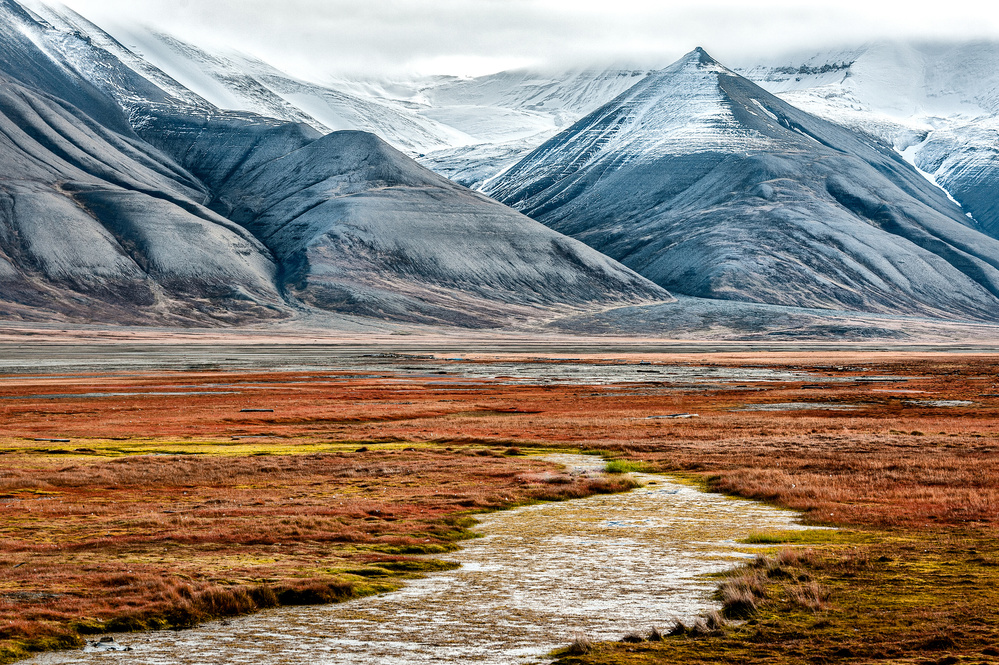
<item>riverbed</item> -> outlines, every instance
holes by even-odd
[[[675,619],[689,623],[720,605],[711,597],[718,583],[706,575],[727,569],[755,555],[752,548],[736,541],[761,530],[801,528],[794,513],[751,502],[703,492],[661,476],[633,474],[643,486],[631,492],[529,506],[482,516],[477,530],[482,537],[464,543],[461,551],[442,557],[462,563],[461,568],[412,581],[396,592],[335,605],[282,608],[184,631],[118,635],[118,644],[132,648],[126,652],[99,652],[92,649],[41,655],[29,662],[39,665],[90,663],[149,665],[184,664],[264,664],[306,663],[343,664],[479,663],[497,665],[546,662],[545,654],[581,635],[593,640],[618,639],[631,632],[647,633],[652,627],[667,628]],[[597,474],[604,462],[593,456],[563,455],[550,458],[582,474]]]

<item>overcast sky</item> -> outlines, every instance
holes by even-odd
[[[663,66],[698,45],[726,64],[739,65],[748,59],[887,38],[999,38],[999,13],[987,3],[961,0],[893,2],[877,0],[846,0],[809,2],[705,0],[690,2],[631,0],[281,0],[61,0],[99,23],[109,20],[143,22],[197,42],[231,46],[259,56],[293,74],[317,79],[328,73],[368,72],[395,75],[409,72],[475,75],[526,65],[578,65],[616,61],[655,66]]]

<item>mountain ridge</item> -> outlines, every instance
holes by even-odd
[[[487,187],[489,194],[564,233],[584,241],[678,294],[787,305],[887,311],[995,317],[999,282],[999,244],[974,230],[964,213],[887,146],[800,111],[717,63],[700,48],[640,83],[535,150]],[[914,272],[900,267],[908,260],[921,268]]]
[[[999,313],[999,243],[979,232],[990,229],[947,197],[959,190],[966,204],[977,194],[976,215],[997,202],[968,169],[968,132],[956,125],[888,145],[893,135],[852,131],[799,110],[720,64],[699,48],[664,70],[581,70],[564,77],[529,70],[416,85],[342,82],[325,86],[296,80],[249,56],[216,53],[149,31],[135,39],[162,51],[171,75],[95,24],[68,10],[25,10],[11,0],[0,0],[8,29],[0,28],[0,78],[11,72],[0,100],[0,153],[14,177],[0,184],[0,283],[0,305],[11,316],[92,317],[189,325],[345,315],[416,324],[481,327],[569,317],[589,322],[594,311],[617,311],[675,301],[668,291],[725,302],[934,317],[994,320]],[[552,228],[538,224],[419,165],[409,158],[428,146],[420,161],[511,203]],[[334,131],[320,117],[357,125],[331,106],[369,117],[369,128],[386,128],[389,142],[351,128]],[[859,64],[817,62],[798,72],[830,81]],[[991,138],[984,114],[970,119],[987,147]],[[648,318],[660,327],[678,310],[671,306]],[[201,79],[185,84],[184,67],[202,67]]]
[[[618,304],[672,301],[670,294],[602,255],[488,199],[442,179],[368,133],[335,132],[324,135],[304,124],[218,109],[201,99],[159,88],[154,81],[173,81],[164,75],[146,78],[97,44],[36,19],[9,0],[2,0],[7,29],[0,28],[1,64],[35,63],[0,91],[0,155],[9,176],[0,185],[1,299],[12,316],[98,318],[128,322],[204,323],[231,324],[293,317],[305,311],[361,315],[391,320],[482,327]],[[406,231],[408,226],[439,237],[435,244]]]

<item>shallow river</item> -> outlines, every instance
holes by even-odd
[[[289,663],[360,664],[463,663],[510,664],[546,661],[545,654],[581,634],[593,639],[618,639],[628,633],[666,626],[675,618],[688,621],[719,606],[710,598],[716,583],[702,575],[732,567],[752,553],[735,541],[759,530],[796,528],[795,515],[756,503],[707,494],[658,476],[635,474],[646,486],[628,493],[532,506],[483,516],[478,530],[484,537],[464,543],[464,550],[445,557],[462,563],[461,569],[414,580],[397,592],[336,605],[274,609],[224,623],[217,622],[187,631],[121,635],[118,641],[134,650],[120,653],[69,652],[39,656],[30,663],[176,664],[282,664]],[[565,455],[551,457],[582,473],[595,473],[603,464],[595,457]]]

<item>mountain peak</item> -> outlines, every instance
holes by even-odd
[[[656,95],[669,97],[678,94],[682,95],[693,93],[699,96],[705,94],[714,94],[710,91],[717,87],[719,75],[739,76],[717,61],[701,47],[697,47],[666,67],[653,72],[631,91],[638,92],[643,85]]]
[[[684,55],[665,70],[669,70],[675,67],[693,66],[700,67],[718,67],[727,70],[703,48],[698,46]]]
[[[489,184],[487,193],[558,231],[577,238],[673,292],[702,297],[797,306],[930,315],[970,316],[991,319],[999,312],[999,243],[969,229],[961,211],[889,148],[796,109],[714,61],[703,49],[696,49],[548,141]]]
[[[705,51],[702,47],[698,46],[693,49],[687,56],[696,56],[701,64],[720,64],[712,56]]]

